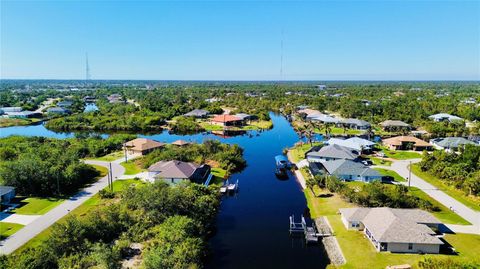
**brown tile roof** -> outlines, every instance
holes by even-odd
[[[227,115],[223,114],[225,115],[219,115],[215,116],[212,120],[214,122],[221,122],[223,123],[228,122],[241,121],[242,119],[238,117],[231,115]]]
[[[402,121],[396,120],[387,120],[382,122],[379,124],[383,127],[391,126],[392,127],[410,127],[410,125]]]
[[[183,140],[177,140],[171,143],[173,145],[181,146],[191,144],[190,142]]]
[[[158,148],[164,146],[165,144],[154,140],[143,138],[136,138],[136,139],[126,142],[126,145],[129,149],[137,151],[143,151]]]
[[[383,140],[383,143],[386,144],[391,145],[398,146],[402,145],[403,142],[409,142],[414,143],[415,146],[428,147],[433,146],[427,142],[412,136],[396,136],[398,137],[394,137]]]

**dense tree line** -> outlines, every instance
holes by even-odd
[[[227,172],[231,173],[239,171],[246,166],[246,162],[243,158],[243,149],[236,145],[223,144],[216,140],[206,140],[201,144],[191,144],[186,146],[180,147],[173,145],[168,145],[164,148],[160,150],[156,150],[144,157],[142,161],[144,168],[147,168],[156,162],[163,160],[176,160],[203,163],[206,161],[213,161],[219,164],[220,168],[227,170]]]
[[[188,184],[172,187],[162,182],[148,184],[137,187],[130,187],[117,196],[110,204],[80,218],[74,216],[70,217],[64,222],[54,225],[51,233],[46,242],[32,249],[27,249],[13,255],[0,257],[0,268],[24,269],[67,268],[120,268],[122,259],[131,256],[133,242],[143,246],[142,253],[143,267],[148,269],[152,268],[200,268],[207,253],[207,246],[206,241],[212,230],[213,223],[219,207],[218,189],[194,184]]]
[[[18,194],[47,196],[69,194],[75,191],[83,185],[95,179],[98,175],[98,171],[91,166],[87,165],[80,161],[80,158],[102,156],[116,150],[120,149],[123,143],[132,136],[120,135],[115,135],[105,139],[98,137],[90,137],[82,139],[76,138],[63,140],[40,137],[27,137],[13,136],[0,139],[0,181],[2,185],[14,186]]]
[[[308,188],[310,188],[313,193],[313,186],[317,186],[321,188],[325,188],[340,195],[349,202],[351,202],[364,207],[380,207],[403,208],[419,208],[430,211],[438,211],[439,209],[434,206],[428,201],[410,194],[408,188],[403,185],[396,185],[384,184],[379,181],[375,181],[360,187],[353,187],[333,176],[318,176],[308,178],[306,184]]]
[[[436,176],[447,184],[464,191],[470,195],[480,196],[480,147],[473,145],[466,145],[460,154],[454,153],[450,153],[443,151],[435,151],[431,154],[425,154],[419,165],[422,171],[426,171]]]
[[[197,123],[194,117],[188,117],[180,116],[175,119],[175,122],[169,124],[170,127],[172,132],[178,134],[193,134],[205,131],[204,128]]]

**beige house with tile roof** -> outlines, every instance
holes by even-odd
[[[154,140],[143,138],[136,138],[136,139],[126,142],[124,146],[127,150],[129,154],[137,154],[144,155],[154,150],[164,146],[165,144]]]
[[[418,151],[427,150],[431,150],[433,146],[427,142],[415,137],[411,136],[396,136],[398,137],[394,137],[382,140],[383,145],[387,147],[391,150],[411,150]]]
[[[339,210],[341,214],[341,219],[347,229],[363,230],[364,234],[371,242],[378,251],[386,251],[404,253],[439,253],[440,246],[444,244],[436,235],[432,229],[438,229],[441,222],[427,212],[419,209],[400,209],[383,207],[381,208],[343,208]]]

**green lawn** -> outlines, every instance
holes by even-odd
[[[417,164],[412,164],[412,172],[419,177],[438,188],[465,205],[477,211],[480,211],[480,198],[478,197],[476,198],[471,196],[467,196],[464,192],[446,184],[441,180],[433,175],[426,172],[421,171],[421,170]]]
[[[345,135],[343,134],[350,135],[357,135],[365,133],[363,132],[365,131],[353,129],[346,129],[346,133],[343,128],[337,127],[331,127],[330,130],[330,134],[333,135]],[[325,134],[325,128],[320,128],[322,129],[316,128],[315,127],[314,132],[320,134]]]
[[[372,164],[376,165],[391,166],[392,162],[389,160],[387,160],[382,158],[374,157],[370,157],[370,160],[374,163]]]
[[[263,121],[259,120],[260,121],[252,121],[247,125],[239,127],[230,128],[237,130],[242,130],[246,131],[250,130],[269,129],[273,128],[273,124],[271,120],[267,121]],[[218,131],[223,130],[223,126],[213,124],[209,124],[211,123],[204,121],[199,122],[199,123],[201,127],[208,131]]]
[[[57,221],[57,223],[64,223],[69,215],[74,215],[79,217],[83,217],[90,211],[94,209],[107,204],[112,201],[109,199],[101,199],[99,195],[97,194],[87,200],[81,205],[75,209],[70,212],[69,214]],[[43,243],[47,239],[51,232],[52,226],[49,227],[30,240],[24,245],[15,251],[17,253],[27,248],[37,246]],[[140,180],[130,179],[127,180],[118,180],[113,182],[113,186],[114,192],[118,192],[133,184],[138,185],[146,184]]]
[[[433,212],[429,212],[431,213],[441,221],[448,224],[470,225],[471,223],[464,219],[460,216],[453,212],[448,208],[431,197],[421,190],[415,187],[410,187],[410,188],[409,192],[413,195],[422,199],[429,201],[433,205],[439,208],[439,211]]]
[[[101,161],[112,162],[113,161],[121,158],[124,157],[124,151],[117,151],[112,153],[111,153],[107,155],[95,158],[89,158],[92,160],[96,160]]]
[[[314,187],[315,195],[309,189],[305,189],[304,192],[310,212],[311,217],[314,218],[327,215],[337,215],[338,209],[343,208],[354,207],[355,205],[351,203],[344,201],[339,195]]]
[[[267,121],[263,120],[259,120],[257,121],[251,121],[248,126],[250,126],[257,129],[269,129],[273,128],[273,122],[270,120]]]
[[[386,169],[380,168],[374,168],[374,170],[376,170],[381,174],[385,176],[389,176],[393,177],[395,181],[400,182],[405,182],[406,180],[397,173],[394,171]]]
[[[20,224],[4,222],[0,222],[0,240],[10,236],[19,230],[24,226]]]
[[[400,150],[394,151],[389,150],[384,147],[381,147],[382,151],[387,157],[400,160],[413,159],[415,159],[422,158],[422,154],[418,152],[408,151],[404,151]]]
[[[143,171],[143,170],[138,164],[135,160],[131,160],[127,162],[123,162],[119,165],[122,165],[125,169],[125,175],[134,175],[139,173]]]
[[[226,170],[225,170],[221,168],[212,168],[211,171],[213,177],[211,180],[210,185],[223,185],[224,180],[226,176]]]
[[[292,160],[290,160],[296,163],[301,160],[304,159],[305,159],[305,154],[312,146],[317,146],[323,144],[320,142],[315,142],[311,145],[310,143],[306,143],[302,145],[296,146],[290,149],[289,149]]]
[[[42,120],[42,119],[33,118],[29,119],[15,118],[0,118],[0,127],[20,126],[22,126],[29,125],[35,123],[36,123]]]
[[[20,200],[21,206],[17,208],[12,211],[13,213],[29,215],[41,215],[46,213],[63,202],[65,199],[50,197],[45,198],[39,197],[31,197]]]

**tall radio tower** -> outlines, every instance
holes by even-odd
[[[85,77],[86,83],[91,79],[90,70],[88,59],[88,53],[86,53],[85,71],[86,73],[85,72]]]

